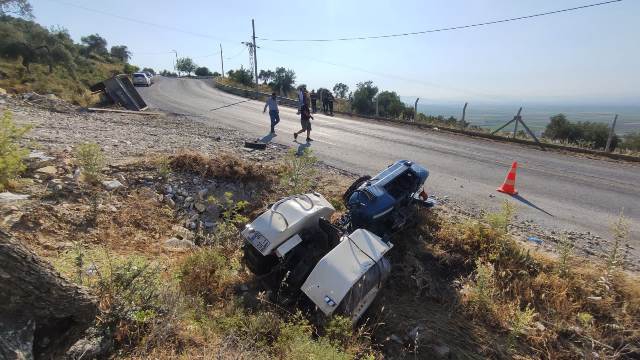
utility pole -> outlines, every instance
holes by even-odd
[[[608,138],[605,149],[606,152],[610,152],[610,148],[612,139],[615,133],[614,130],[616,125],[617,117],[618,119],[618,114],[616,114],[612,123]]]
[[[253,18],[252,21],[252,27],[253,33],[252,37],[253,43],[254,66],[255,82],[257,88],[258,86],[258,80],[257,61],[256,41],[255,30],[255,23]]]
[[[224,67],[223,56],[223,52],[221,42],[220,44],[220,51],[221,67],[221,74],[224,79]]]

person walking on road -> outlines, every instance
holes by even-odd
[[[330,92],[328,92],[327,97],[327,101],[328,105],[329,115],[333,116],[333,112],[334,98],[333,94]]]
[[[316,113],[317,111],[317,97],[318,97],[315,91],[316,90],[312,90],[310,94],[311,105],[311,109],[312,113]]]
[[[275,126],[280,122],[278,106],[277,101],[277,97],[274,91],[271,96],[267,99],[263,111],[264,114],[269,107],[269,114],[271,122],[271,134],[275,135]]]
[[[322,112],[326,114],[328,109],[327,98],[327,91],[326,89],[322,89],[321,95],[322,107]]]
[[[308,105],[304,103],[301,109],[301,123],[302,129],[297,132],[293,132],[294,140],[297,140],[298,135],[306,131],[307,135],[306,139],[307,143],[314,140],[310,138],[311,127],[311,123],[310,119],[314,119],[310,112]]]

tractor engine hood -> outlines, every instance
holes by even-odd
[[[355,319],[360,316],[362,311],[368,307],[379,287],[390,271],[389,263],[382,257],[393,245],[384,241],[373,233],[363,229],[357,229],[352,233],[341,238],[340,243],[322,258],[314,268],[302,286],[302,290],[318,307],[326,315],[330,315],[338,308],[347,306]],[[349,299],[348,293],[359,298],[357,299]],[[345,302],[353,302],[353,306],[351,306]]]
[[[295,195],[282,199],[275,203],[251,223],[246,225],[244,230],[241,233],[244,238],[264,256],[271,254],[274,250],[288,239],[305,229],[318,227],[318,222],[321,217],[328,218],[335,210],[331,204],[321,195],[317,193],[308,193],[310,194]]]

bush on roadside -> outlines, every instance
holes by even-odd
[[[628,150],[636,152],[640,152],[640,132],[633,132],[635,133],[630,133],[625,135],[623,138],[624,139],[621,145],[622,148]]]
[[[311,190],[312,180],[315,175],[315,166],[317,162],[317,159],[309,148],[305,148],[302,153],[295,152],[295,149],[291,149],[288,153],[285,159],[285,165],[283,171],[280,175],[281,184],[285,187],[288,194],[300,194]]]
[[[12,119],[11,113],[6,111],[0,119],[0,192],[10,187],[11,181],[17,178],[26,168],[23,162],[23,158],[27,155],[28,151],[20,146],[20,142],[24,136],[30,129],[30,127],[20,127],[16,125]]]
[[[82,143],[77,146],[75,150],[75,156],[81,168],[82,168],[85,179],[90,182],[94,182],[100,179],[102,169],[105,165],[105,157],[99,145],[95,143]]]
[[[506,232],[512,212],[504,208],[500,213],[487,215],[483,221],[470,221],[464,222],[440,221],[429,226],[433,228],[433,254],[444,267],[442,273],[458,273],[464,280],[459,300],[463,310],[478,324],[493,332],[506,334],[505,351],[530,354],[532,347],[536,351],[549,351],[558,358],[577,358],[584,351],[596,353],[602,358],[617,356],[616,349],[639,352],[640,330],[640,289],[635,278],[619,271],[623,264],[622,253],[628,234],[625,222],[619,219],[614,226],[614,240],[607,258],[600,263],[585,262],[579,263],[570,261],[573,244],[567,241],[560,244],[561,253],[558,260],[537,252],[533,254]],[[590,340],[575,348],[565,346],[567,336]]]
[[[270,177],[269,167],[255,162],[245,160],[235,155],[227,153],[223,153],[214,157],[210,157],[197,151],[189,150],[181,150],[176,155],[171,158],[170,164],[173,169],[179,171],[184,171],[198,174],[203,177],[219,178],[244,182],[251,181],[268,181]]]
[[[238,276],[237,272],[238,264],[234,260],[227,257],[217,247],[205,247],[192,253],[182,260],[179,266],[177,276],[182,291],[187,295],[198,296],[202,298],[209,303],[213,303],[217,300],[224,297],[232,284],[238,280]]]
[[[544,131],[542,136],[549,139],[561,141],[595,149],[604,149],[606,145],[610,131],[608,125],[604,123],[588,122],[578,122],[574,123],[569,121],[564,114],[557,114],[551,118]],[[612,150],[616,148],[619,142],[619,137],[614,134],[611,144]]]

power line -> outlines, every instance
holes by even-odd
[[[227,39],[223,39],[211,36],[211,35],[181,29],[170,26],[150,22],[139,19],[136,19],[115,14],[96,9],[90,8],[80,5],[64,1],[56,0],[48,0],[50,1],[69,6],[84,10],[85,11],[96,13],[126,21],[133,22],[137,24],[142,24],[158,28],[172,31],[186,34],[198,37],[206,38],[226,42],[234,42]]]
[[[365,36],[348,37],[328,39],[274,39],[259,37],[255,38],[265,41],[282,42],[323,42],[344,41],[363,40],[389,38],[419,35],[431,33],[458,30],[491,25],[522,20],[578,10],[593,7],[606,5],[623,1],[624,0],[610,0],[576,7],[546,12],[523,16],[504,19],[484,22],[466,25],[448,27],[411,32],[381,35]]]
[[[408,78],[396,75],[378,72],[370,70],[347,64],[333,62],[325,60],[321,60],[313,57],[298,54],[294,54],[271,48],[267,48],[263,46],[262,49],[273,52],[279,53],[283,55],[291,56],[306,59],[310,61],[326,64],[331,66],[344,68],[370,74],[382,78],[386,78],[400,80],[406,83],[421,84],[419,85],[441,89],[487,98],[493,98],[498,97],[497,95],[481,93],[469,90],[452,87],[415,79]]]

